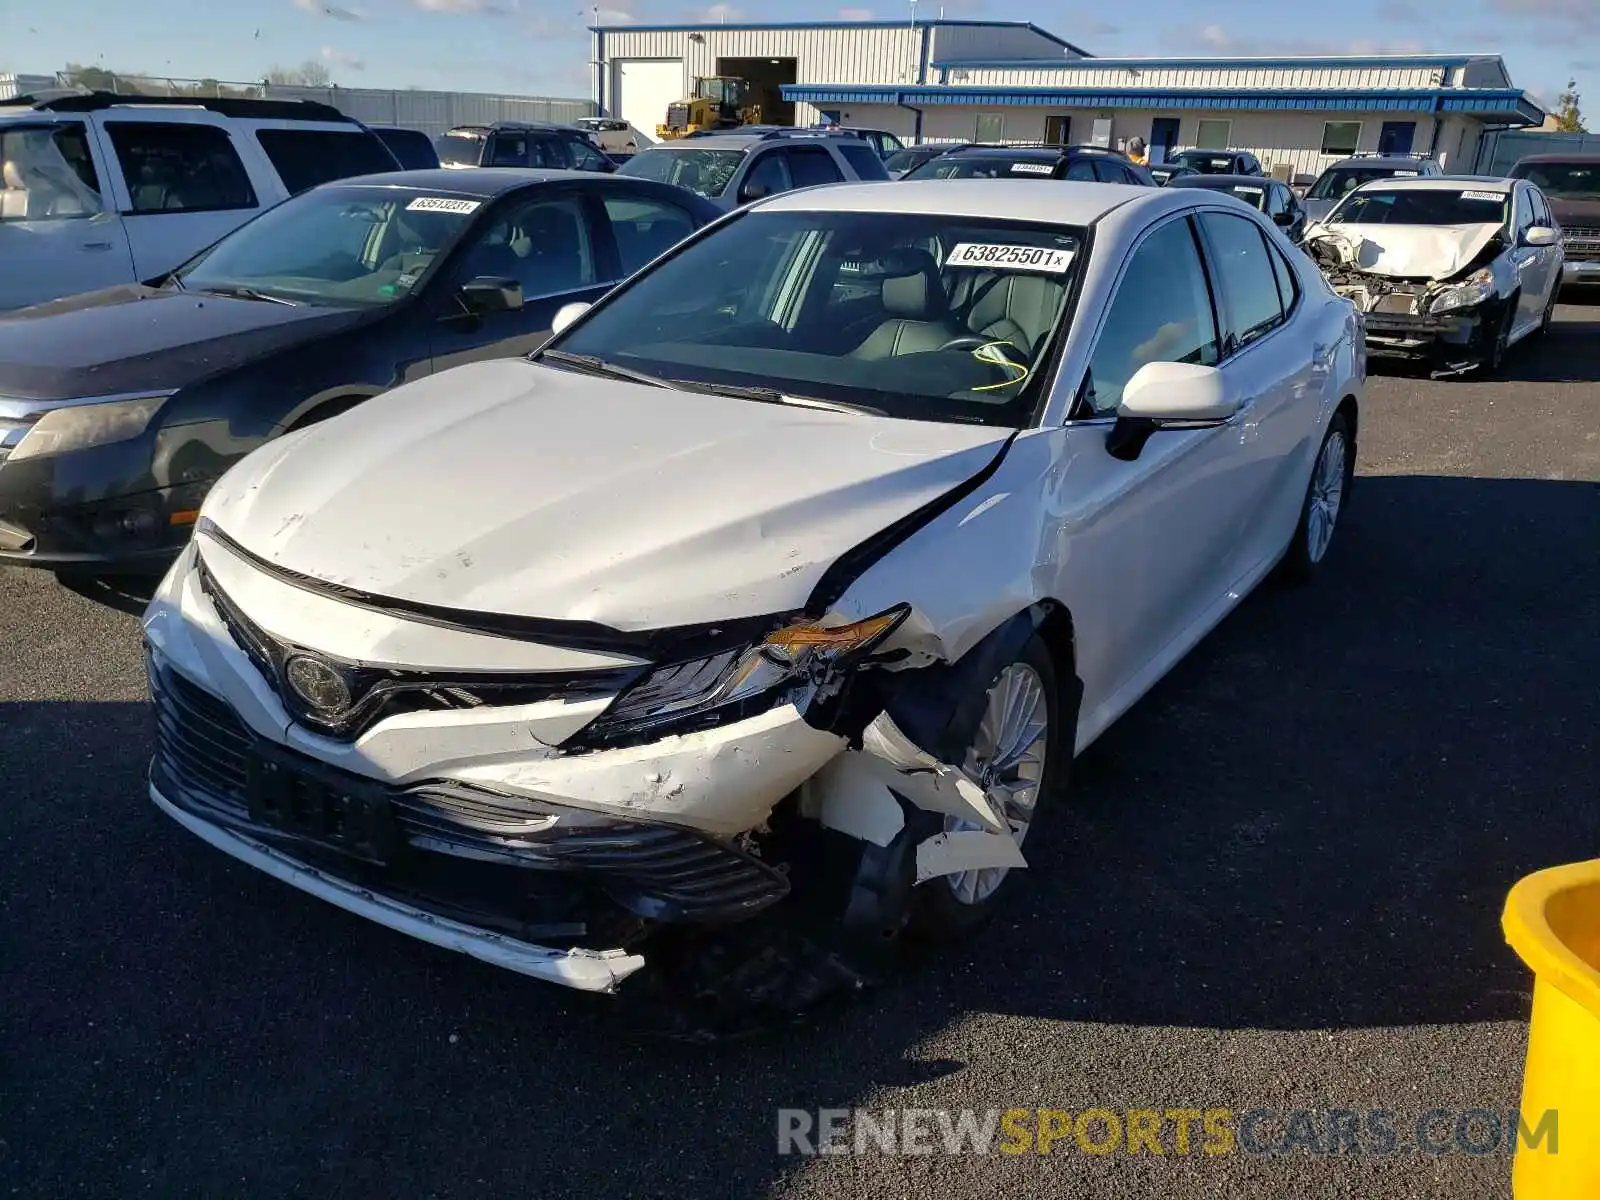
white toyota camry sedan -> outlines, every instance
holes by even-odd
[[[552,342],[530,358],[472,364],[402,386],[326,423],[278,438],[239,464],[210,492],[194,540],[161,585],[144,620],[159,735],[149,789],[162,810],[210,844],[307,892],[395,929],[541,979],[603,992],[647,966],[662,927],[806,916],[850,946],[961,934],[993,911],[1026,858],[1028,831],[1069,803],[1069,764],[1275,568],[1305,577],[1325,562],[1351,481],[1366,363],[1358,317],[1269,221],[1223,194],[1067,182],[941,181],[797,190],[747,207],[673,249],[587,311],[567,311]]]

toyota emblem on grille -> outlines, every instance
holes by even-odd
[[[323,715],[335,715],[346,711],[351,706],[351,696],[349,688],[341,674],[332,666],[319,658],[302,655],[289,660],[285,669],[286,681],[295,694],[311,708]]]

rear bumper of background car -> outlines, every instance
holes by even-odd
[[[1563,265],[1562,281],[1564,285],[1585,286],[1600,286],[1600,260],[1579,260],[1567,259]]]

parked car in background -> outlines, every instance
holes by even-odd
[[[1164,162],[1159,164],[1151,164],[1147,169],[1157,184],[1164,187],[1176,179],[1196,176],[1200,174],[1195,168],[1171,162]]]
[[[1305,192],[1303,203],[1309,217],[1314,221],[1326,217],[1343,197],[1363,183],[1390,178],[1433,178],[1443,175],[1442,167],[1430,157],[1414,155],[1358,155],[1334,162],[1323,171]]]
[[[432,141],[427,134],[419,130],[404,128],[372,126],[372,130],[389,148],[403,169],[410,170],[436,169],[441,165]]]
[[[588,132],[573,126],[549,124],[500,122],[484,126],[457,126],[434,141],[441,166],[448,168],[478,167],[529,167],[610,173],[618,167],[592,139]]]
[[[1525,180],[1450,176],[1430,178],[1393,178],[1362,184],[1343,198],[1325,221],[1308,227],[1304,244],[1335,291],[1365,314],[1366,342],[1371,355],[1418,362],[1439,374],[1455,374],[1478,367],[1492,372],[1500,367],[1509,348],[1526,337],[1545,332],[1551,323],[1562,276],[1563,254],[1550,210],[1540,190]]]
[[[905,147],[900,138],[894,134],[883,130],[831,124],[821,124],[810,127],[814,130],[837,132],[858,137],[867,142],[881,158],[886,161],[892,156],[903,151]]]
[[[164,279],[69,298],[0,318],[0,563],[103,570],[163,567],[186,539],[208,487],[227,467],[264,441],[346,410],[394,386],[464,362],[528,353],[546,338],[563,303],[593,299],[719,212],[694,194],[647,181],[590,174],[467,169],[377,175],[329,184],[292,198],[230,234]]]
[[[931,179],[1060,179],[1156,186],[1148,171],[1118,152],[1095,147],[973,146],[933,158],[903,176],[903,181]]]
[[[1291,242],[1298,245],[1303,239],[1307,218],[1301,203],[1287,184],[1266,177],[1193,174],[1172,179],[1167,186],[1176,187],[1197,187],[1231,195],[1261,212],[1282,229]]]
[[[1070,764],[1278,566],[1305,578],[1326,564],[1352,476],[1364,375],[1357,317],[1254,211],[1201,190],[945,181],[796,190],[758,203],[689,240],[581,314],[532,359],[477,364],[396,389],[381,401],[267,447],[232,470],[208,497],[196,535],[144,615],[157,738],[149,794],[183,828],[260,871],[390,928],[573,989],[610,992],[652,965],[665,927],[738,923],[778,905],[796,906],[817,957],[774,976],[769,933],[703,960],[696,1002],[738,1013],[753,991],[772,1004],[799,1003],[810,979],[844,980],[906,933],[956,940],[1006,909],[1019,868],[1059,869],[1075,856],[1036,854],[1035,822],[1070,817]]]
[[[401,165],[377,134],[331,107],[315,102],[121,96],[100,92],[37,100],[23,97],[0,105],[0,311],[87,291],[151,278],[170,270],[202,248],[287,197],[332,179],[395,169]]]
[[[1526,180],[1539,188],[1559,229],[1564,258],[1563,283],[1570,285],[1600,285],[1600,155],[1549,154],[1525,157],[1512,168],[1511,177]]]
[[[900,179],[916,168],[931,160],[952,152],[974,146],[978,143],[950,142],[952,143],[923,143],[907,147],[885,159],[885,168],[891,179]]]
[[[1233,150],[1218,150],[1191,148],[1177,153],[1167,161],[1173,165],[1187,167],[1199,173],[1211,174],[1261,176],[1265,173],[1258,158],[1249,152]]]
[[[575,120],[574,125],[588,134],[593,142],[608,155],[630,155],[639,149],[639,137],[628,121],[607,117],[586,117]]]
[[[692,190],[728,211],[761,198],[800,188],[844,182],[875,182],[889,179],[883,162],[867,142],[851,135],[774,127],[771,131],[754,133],[740,129],[692,136],[660,143],[636,154],[619,168],[619,174],[663,182]]]

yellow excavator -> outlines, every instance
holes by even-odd
[[[665,123],[657,125],[656,134],[658,141],[682,138],[692,134],[761,123],[761,106],[750,102],[751,87],[748,80],[737,77],[696,77],[693,96],[668,105]]]

